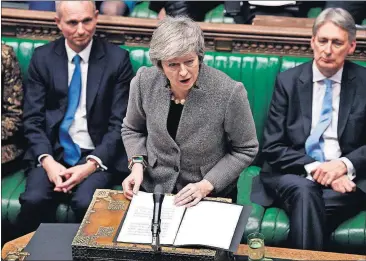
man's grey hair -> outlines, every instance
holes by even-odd
[[[156,29],[153,34],[150,44],[150,49],[149,53],[151,62],[157,67],[161,68],[161,61],[170,59],[185,55],[194,51],[198,56],[199,60],[202,63],[204,55],[204,38],[203,33],[199,25],[191,19],[187,17],[177,16],[179,17],[172,17],[168,16],[160,21]]]
[[[62,3],[67,2],[69,1],[66,1],[55,1],[55,5],[56,13],[59,18],[61,17],[61,7]],[[94,0],[89,0],[89,3],[90,1],[93,5],[93,9],[94,13],[96,11],[96,7],[95,2]],[[70,1],[71,2],[78,2],[76,1]],[[84,1],[78,1],[81,2],[86,2]]]
[[[355,22],[353,18],[349,12],[341,8],[327,8],[319,14],[314,23],[312,32],[314,37],[316,35],[319,28],[327,22],[331,22],[337,26],[348,32],[348,40],[351,42],[355,40],[356,38],[356,27]]]

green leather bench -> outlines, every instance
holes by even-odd
[[[278,72],[286,70],[309,60],[309,58],[295,57],[283,57],[271,55],[207,52],[204,59],[205,63],[224,72],[234,79],[243,82],[247,90],[260,144],[262,143],[264,126],[272,94],[275,78]],[[248,234],[255,231],[261,231],[266,236],[266,245],[283,246],[287,237],[289,229],[288,217],[283,210],[276,208],[269,208],[265,210],[263,207],[250,202],[250,197],[252,178],[259,174],[260,168],[252,165],[241,173],[238,183],[238,196],[237,200],[239,204],[251,204],[253,209],[243,237],[243,243]],[[349,252],[363,252],[366,244],[366,211],[363,211],[353,218],[345,222],[334,231],[332,238],[334,249]],[[2,224],[14,224],[20,209],[18,198],[25,188],[25,177],[21,170],[16,173],[2,178]],[[35,47],[45,44],[47,41],[3,37],[1,41],[13,47],[19,60],[24,78],[26,78],[28,64]],[[129,51],[134,72],[142,65],[151,66],[148,54],[148,48],[139,47],[121,46]],[[74,216],[68,203],[64,202],[57,208],[57,222],[74,222]],[[121,189],[120,184],[116,184],[112,189]],[[366,62],[357,62],[365,67]]]

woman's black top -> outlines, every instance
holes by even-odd
[[[178,127],[182,112],[184,105],[178,104],[177,104],[173,101],[171,101],[170,106],[167,122],[167,129],[171,137],[175,140]]]

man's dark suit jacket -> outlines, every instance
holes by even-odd
[[[88,132],[96,148],[90,154],[99,157],[107,167],[119,171],[127,172],[127,158],[121,138],[121,125],[126,112],[129,93],[129,86],[133,73],[128,52],[114,45],[95,37],[92,44],[88,68],[86,102]],[[52,155],[57,161],[63,158],[63,150],[59,142],[59,128],[67,109],[68,99],[68,63],[65,45],[65,38],[61,37],[60,39],[35,49],[28,71],[28,82],[25,89],[24,114],[24,126],[25,136],[28,142],[28,149],[25,155],[25,159],[37,164],[39,156],[44,153]]]
[[[264,141],[262,155],[265,162],[262,168],[260,175],[254,179],[251,198],[253,202],[266,206],[272,205],[273,199],[273,194],[267,193],[261,181],[265,179],[269,182],[274,181],[273,177],[277,175],[286,174],[307,175],[303,165],[316,161],[305,153],[305,142],[310,134],[312,119],[312,106],[313,84],[312,62],[308,62],[279,74],[276,80],[275,86],[264,134]],[[342,76],[338,121],[338,140],[342,154],[341,157],[347,157],[352,163],[356,172],[355,184],[366,193],[366,68],[346,60]]]

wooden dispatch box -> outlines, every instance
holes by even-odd
[[[162,247],[162,254],[155,254],[150,245],[113,242],[122,219],[127,211],[130,201],[126,199],[121,191],[102,189],[97,189],[76,235],[72,243],[72,255],[74,260],[99,260],[138,261],[142,260],[151,261],[202,261],[217,260],[217,255],[221,255],[219,251],[208,249],[198,249],[167,247]]]

